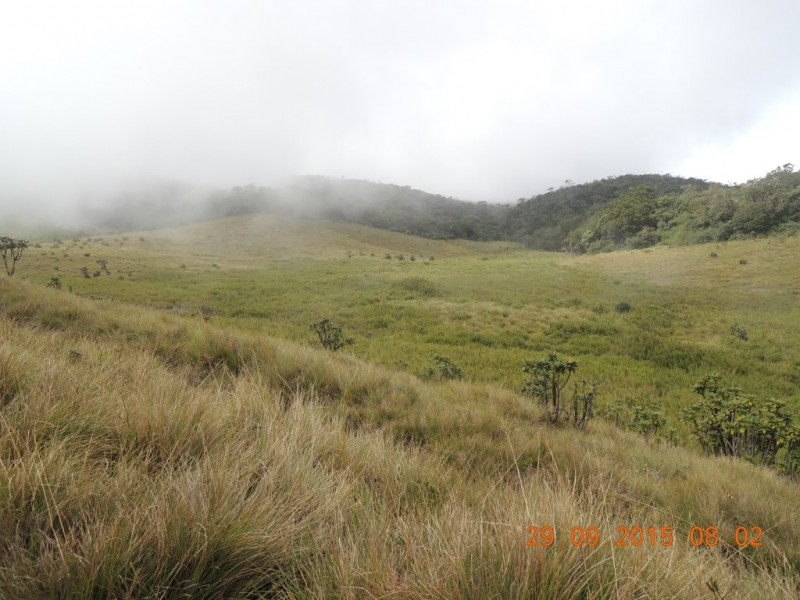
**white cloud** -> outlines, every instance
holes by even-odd
[[[224,185],[263,183],[287,174],[318,173],[392,182],[471,199],[510,201],[562,183],[633,172],[670,172],[716,179],[746,179],[790,160],[796,135],[800,73],[794,64],[800,45],[794,30],[800,19],[800,5],[792,0],[626,1],[501,1],[278,0],[262,3],[247,0],[76,2],[30,0],[5,7],[0,32],[0,193],[42,193],[56,201],[75,191],[123,180],[158,177]]]
[[[739,132],[733,132],[725,138],[700,147],[683,161],[679,165],[673,172],[677,174],[689,174],[711,180],[726,183],[740,183],[763,175],[777,167],[789,163],[800,166],[800,89],[765,109],[764,113],[746,130]]]

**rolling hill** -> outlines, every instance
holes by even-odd
[[[314,176],[299,177],[284,185],[268,188],[253,185],[239,186],[229,190],[206,190],[174,183],[146,186],[130,190],[84,211],[84,231],[108,229],[122,231],[183,225],[226,216],[263,213],[353,223],[435,239],[464,239],[476,241],[514,241],[533,249],[589,253],[619,249],[714,242],[796,232],[800,226],[800,173],[789,163],[742,185],[727,185],[668,175],[623,175],[581,184],[567,182],[560,188],[517,201],[515,205],[465,202],[402,186],[349,179]]]

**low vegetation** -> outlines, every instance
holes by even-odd
[[[731,241],[713,247],[664,248],[578,257],[526,251],[512,244],[429,240],[352,225],[261,216],[235,218],[186,229],[137,233],[124,245],[97,238],[43,243],[28,254],[22,277],[0,279],[0,597],[285,597],[794,598],[800,586],[800,487],[791,476],[798,398],[798,319],[797,238]],[[82,277],[86,252],[115,276]],[[733,386],[781,403],[751,401]],[[730,427],[729,400],[744,434]],[[703,379],[710,370],[726,374],[724,379]],[[717,441],[742,451],[715,451]],[[64,287],[47,286],[56,271]],[[692,388],[705,380],[700,402]],[[400,254],[420,260],[384,260]]]
[[[522,396],[477,384],[452,383],[430,387],[415,378],[373,367],[347,354],[330,354],[285,342],[223,329],[182,316],[139,310],[113,302],[81,299],[56,290],[8,280],[0,282],[0,386],[3,398],[0,444],[3,488],[0,497],[0,594],[9,597],[354,597],[395,595],[405,597],[710,597],[710,583],[729,596],[791,598],[798,583],[800,534],[797,485],[766,470],[727,458],[705,458],[680,448],[652,448],[635,436],[594,421],[580,435],[542,423],[543,411]],[[662,528],[669,546],[625,542],[637,526]],[[592,526],[599,531],[598,545],[575,544]],[[550,545],[534,533],[551,526],[559,543]],[[744,533],[760,536],[761,546],[744,545]]]

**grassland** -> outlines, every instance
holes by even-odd
[[[432,241],[347,225],[262,218],[233,219],[197,227],[40,244],[20,262],[20,279],[0,279],[0,597],[319,598],[796,598],[800,587],[800,490],[797,483],[740,461],[704,457],[690,448],[659,446],[598,420],[582,432],[543,424],[540,409],[518,393],[521,359],[553,349],[580,359],[582,376],[600,380],[604,396],[653,398],[670,414],[690,399],[689,385],[708,370],[720,370],[749,392],[783,397],[798,406],[798,240],[790,238],[576,258],[524,251],[511,245]],[[327,315],[359,339],[351,352],[327,353],[313,346],[308,324]],[[674,544],[617,547],[618,527],[673,527]],[[468,382],[428,383],[416,377],[436,351],[463,366]],[[574,547],[568,540],[572,528],[594,526],[608,545]],[[695,548],[687,541],[693,526],[720,529],[721,545]],[[762,547],[738,548],[733,535],[737,526],[764,528]],[[557,545],[528,547],[528,525],[555,527]],[[101,270],[96,260],[107,260],[110,273],[84,279],[77,269]],[[44,288],[52,274],[61,274],[64,290]],[[748,328],[747,341],[730,334],[734,321]],[[633,307],[627,314],[613,310],[623,300]]]
[[[42,244],[26,260],[24,275],[43,284],[56,272],[75,293],[110,298],[198,316],[204,308],[217,324],[303,343],[312,342],[311,323],[326,315],[358,340],[352,351],[367,361],[420,375],[436,353],[446,355],[461,366],[468,380],[493,383],[518,391],[523,379],[521,360],[553,349],[581,361],[581,376],[600,383],[602,401],[645,398],[653,400],[677,423],[677,410],[692,400],[691,385],[709,371],[719,371],[746,391],[762,397],[777,396],[800,408],[800,317],[800,239],[792,237],[577,257],[523,250],[512,244],[430,240],[353,225],[262,216],[230,219],[182,229]],[[99,272],[98,259],[107,260],[112,275],[82,278],[79,267]],[[749,333],[746,341],[732,334],[732,325],[739,324]],[[623,301],[631,305],[630,313],[617,313],[614,308]]]

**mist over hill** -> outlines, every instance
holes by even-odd
[[[117,230],[147,229],[200,222],[211,219],[244,214],[268,213],[355,223],[434,239],[499,240],[519,242],[532,249],[581,253],[654,246],[660,243],[691,244],[796,231],[800,225],[800,173],[789,163],[742,185],[725,185],[694,178],[652,174],[616,176],[577,185],[567,180],[564,186],[509,204],[475,203],[428,193],[411,187],[351,179],[304,175],[276,188],[248,185],[225,190],[203,188],[175,182],[138,187],[121,192],[103,202],[83,207],[84,221],[95,227]]]

